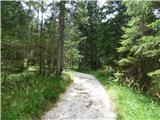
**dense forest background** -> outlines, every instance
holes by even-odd
[[[117,71],[115,74],[117,78],[122,80],[132,86],[139,88],[160,98],[159,91],[160,59],[160,25],[159,2],[154,1],[129,1],[125,2],[115,1],[108,2],[100,6],[97,1],[74,2],[76,1],[65,2],[63,1],[59,3],[55,2],[48,3],[44,1],[15,2],[11,2],[2,2],[2,50],[2,69],[3,83],[9,74],[17,72],[21,72],[27,69],[31,66],[38,67],[38,75],[46,75],[55,74],[57,64],[61,64],[59,67],[59,75],[63,67],[68,68],[73,68],[77,67],[81,69],[91,69],[95,70],[106,66],[110,66]]]
[[[109,1],[104,4],[101,4],[97,1],[74,1],[48,2],[39,0],[37,1],[30,1],[26,2],[20,1],[1,1],[1,60],[2,88],[7,84],[7,80],[10,75],[14,73],[21,73],[27,70],[36,70],[36,74],[40,76],[60,76],[64,68],[77,69],[92,69],[90,70],[105,69],[112,73],[113,77],[120,82],[125,83],[129,86],[144,92],[147,94],[152,96],[157,99],[160,99],[160,1]]]

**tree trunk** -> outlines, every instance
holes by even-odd
[[[45,44],[43,38],[43,19],[44,5],[43,1],[41,1],[41,13],[42,11],[41,19],[40,32],[40,60],[39,65],[40,69],[39,73],[43,75],[44,77],[45,73],[45,63],[44,52],[45,52],[44,48]]]
[[[65,1],[61,1],[59,5],[60,6],[59,21],[59,37],[58,44],[57,48],[58,46],[57,51],[57,61],[56,72],[56,76],[61,76],[61,73],[63,69],[64,59],[63,61],[64,58],[64,54],[63,56],[64,52],[63,54],[64,48],[64,32],[65,18]]]
[[[31,30],[30,25],[31,24],[29,21],[28,28],[27,35],[27,39],[26,43],[27,41],[26,46],[26,64],[25,68],[28,69],[30,64],[30,45],[31,45],[30,41],[30,37],[29,36],[31,35],[30,28]],[[31,10],[31,6],[29,1],[29,5],[28,8],[29,6],[28,11],[28,16],[30,17]]]

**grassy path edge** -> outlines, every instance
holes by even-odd
[[[160,120],[160,103],[153,100],[150,97],[146,96],[138,91],[136,91],[132,89],[125,85],[123,85],[119,83],[112,80],[109,80],[109,76],[107,76],[103,70],[100,70],[96,71],[85,71],[85,73],[91,74],[97,78],[101,83],[109,94],[110,96],[110,98],[113,102],[115,106],[117,112],[118,118],[118,120]]]

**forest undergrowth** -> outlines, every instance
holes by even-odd
[[[5,82],[4,81],[1,87],[2,87],[2,108],[1,119],[4,120],[33,120],[40,119],[41,115],[51,107],[58,99],[60,94],[64,92],[71,82],[71,80],[68,74],[64,72],[61,78],[59,78],[52,76],[39,76],[35,73],[30,71],[26,72],[17,74],[12,74],[8,76]]]

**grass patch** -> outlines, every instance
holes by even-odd
[[[118,116],[118,120],[160,120],[160,103],[153,100],[150,97],[143,94],[138,91],[132,89],[125,85],[123,85],[119,83],[109,79],[109,77],[105,72],[105,71],[100,70],[98,71],[87,71],[87,73],[94,75],[104,86],[104,87],[107,91],[109,94],[111,99],[115,105]]]
[[[2,87],[2,93],[1,98],[2,96],[2,101],[1,106],[2,104],[2,110],[1,114],[2,120],[33,120],[40,119],[40,118],[44,111],[48,109],[51,105],[56,102],[60,94],[60,93],[64,92],[71,81],[69,76],[67,73],[63,73],[63,78],[48,77],[44,77],[36,75],[34,72],[25,72],[27,73],[19,74],[14,74],[9,76],[6,81],[2,84],[1,89]]]

